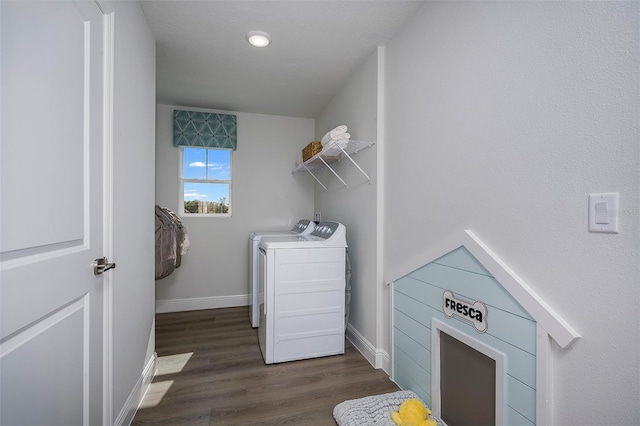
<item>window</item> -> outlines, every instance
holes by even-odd
[[[182,215],[217,216],[231,217],[231,189],[232,185],[231,174],[231,150],[218,148],[181,147],[181,169],[180,174],[182,191],[180,202],[183,206]]]

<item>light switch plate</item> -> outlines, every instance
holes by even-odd
[[[589,194],[589,232],[608,233],[618,233],[618,193],[601,193],[597,194]]]

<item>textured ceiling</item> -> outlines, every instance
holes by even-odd
[[[141,1],[142,9],[157,40],[157,100],[161,103],[226,110],[314,118],[337,92],[351,72],[380,45],[384,45],[422,5],[425,1],[375,0],[310,1],[304,0],[272,1],[217,0],[201,1]],[[259,49],[248,45],[245,36],[251,30],[267,31],[273,41],[267,48]]]

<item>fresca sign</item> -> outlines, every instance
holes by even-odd
[[[488,327],[487,318],[488,313],[486,305],[480,301],[476,301],[472,303],[459,299],[456,299],[454,295],[451,291],[447,290],[443,294],[443,311],[446,316],[450,318],[455,316],[461,319],[472,323],[475,329],[480,333],[486,332]]]

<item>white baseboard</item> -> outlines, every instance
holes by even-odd
[[[231,307],[244,306],[249,306],[249,300],[248,295],[235,295],[233,296],[226,296],[206,297],[182,299],[162,300],[156,300],[156,313],[177,312]]]
[[[350,324],[348,324],[346,336],[349,340],[369,362],[375,369],[382,369],[389,375],[391,365],[389,353],[381,349],[376,349],[374,345],[369,342],[361,333]]]
[[[144,397],[154,377],[156,369],[157,353],[154,353],[147,363],[143,372],[129,396],[118,416],[114,422],[115,426],[127,425],[127,426],[131,424]]]

